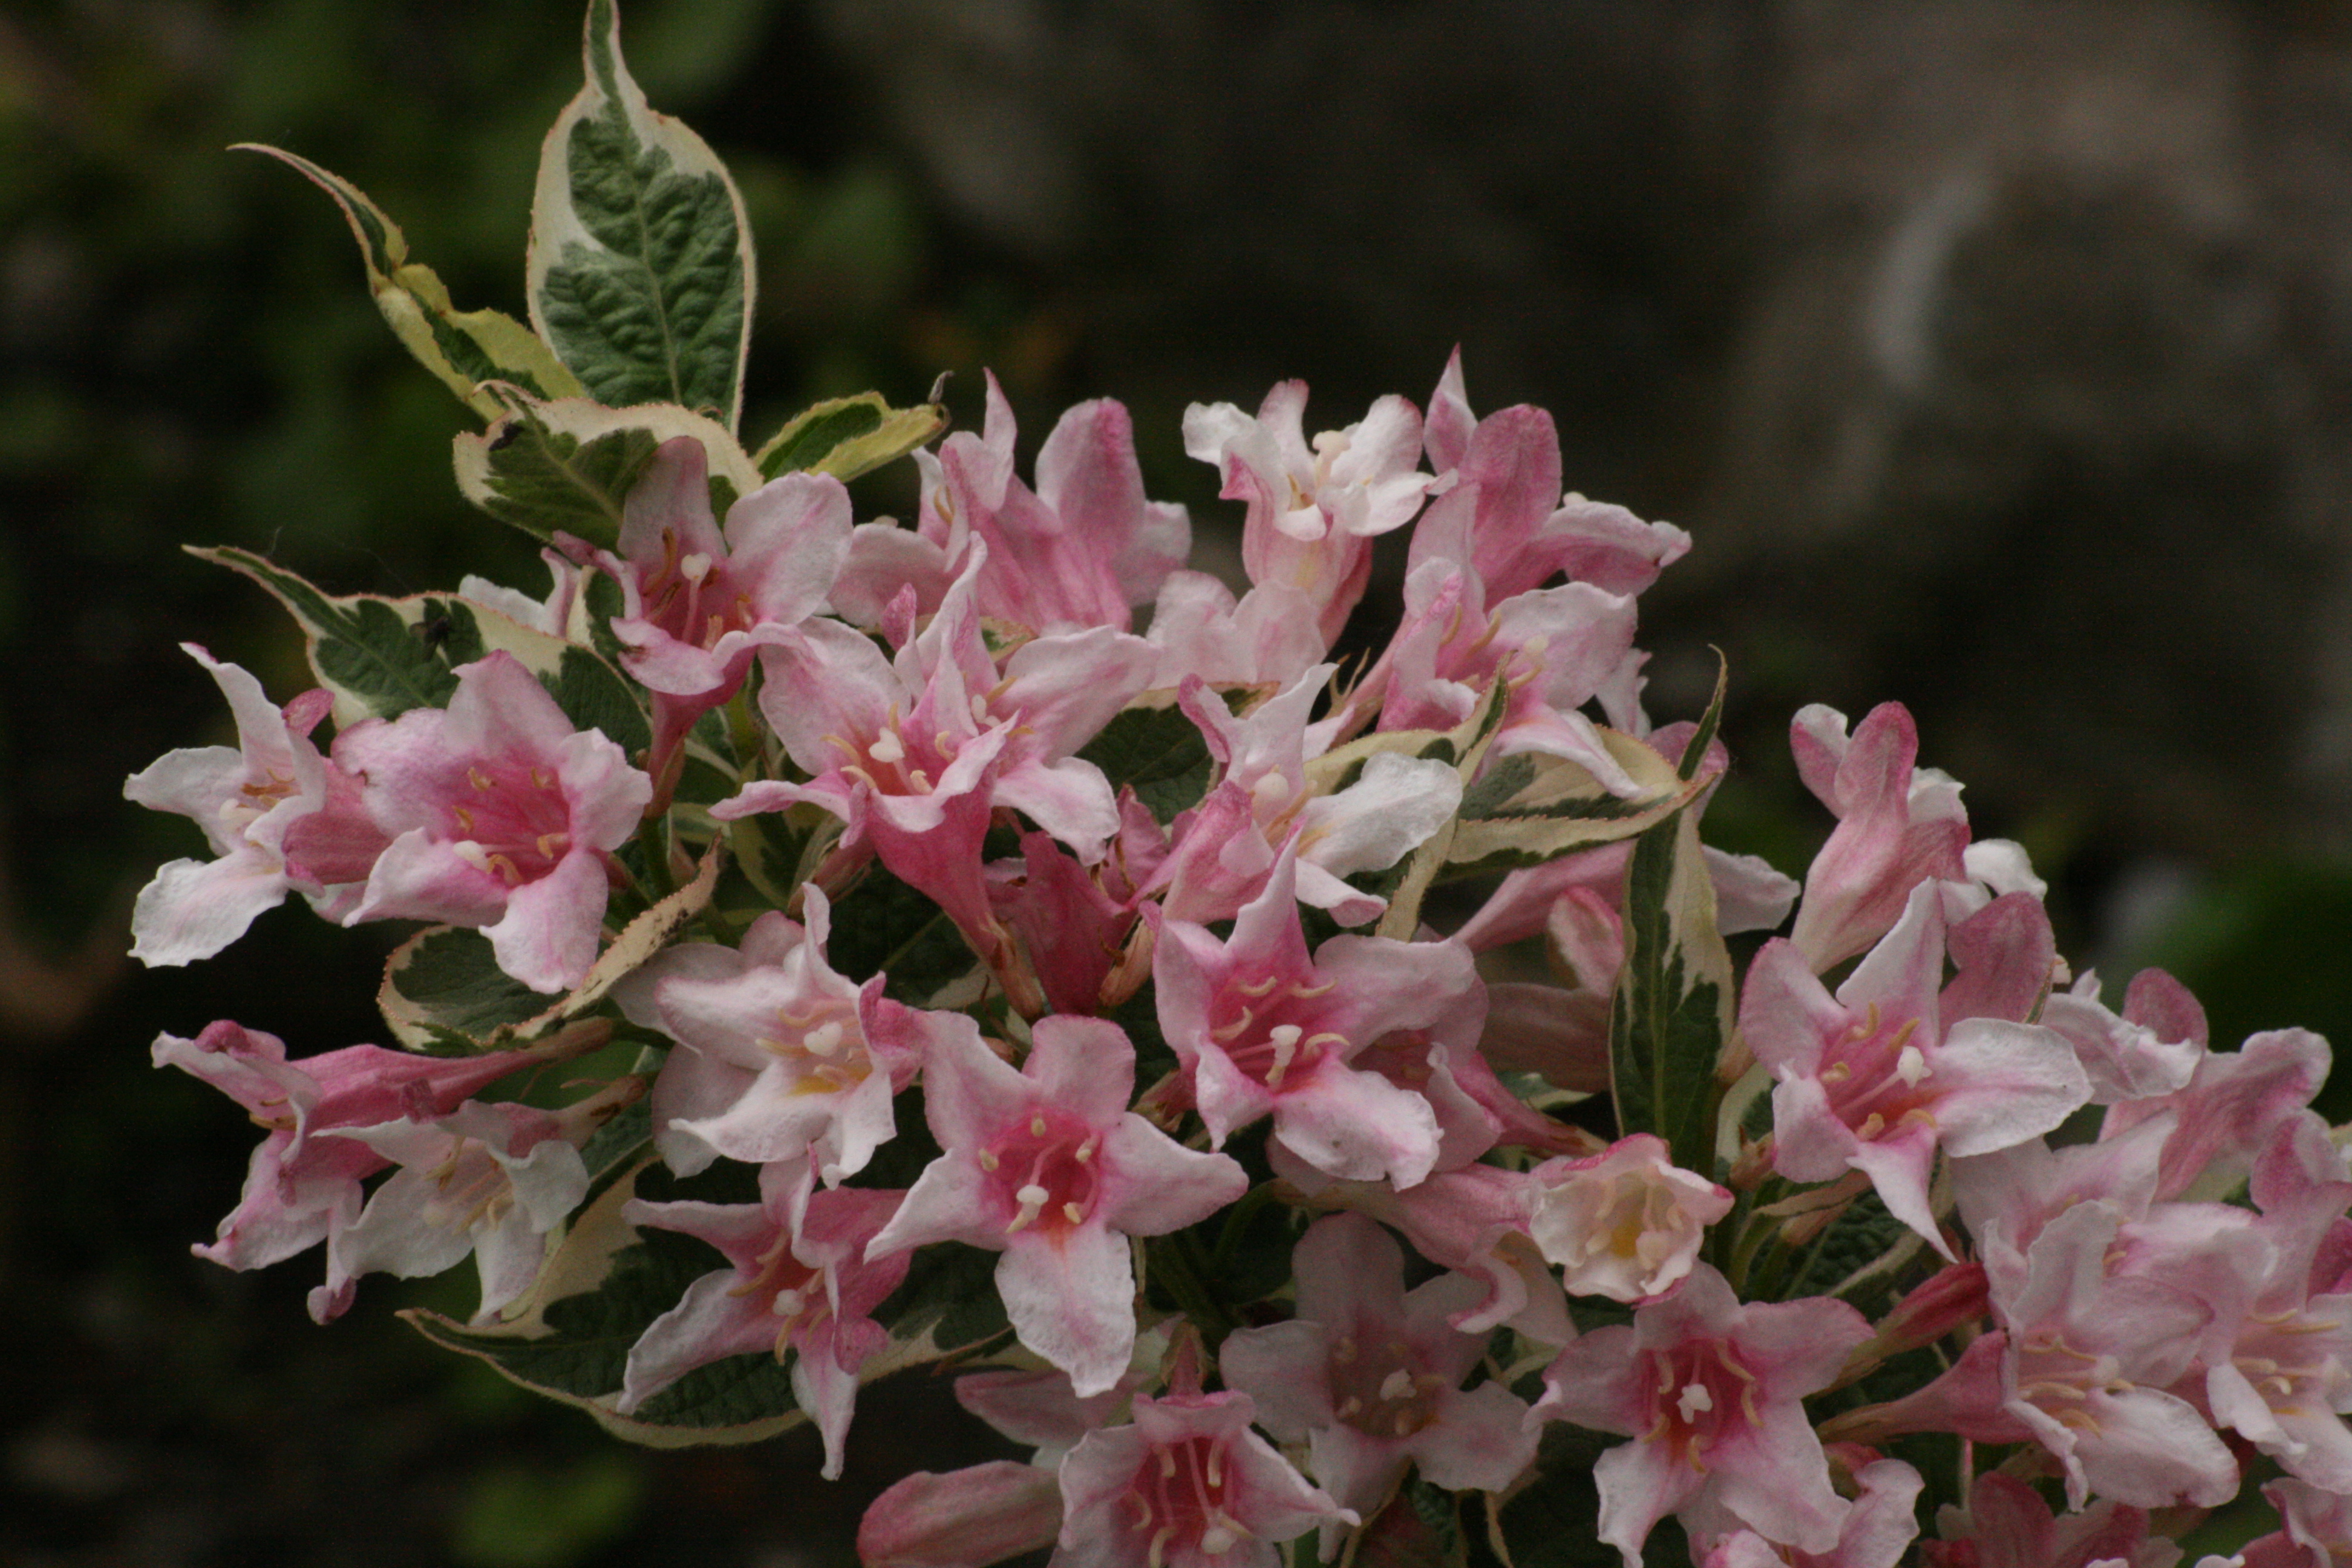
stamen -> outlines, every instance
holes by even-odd
[[[867,749],[867,753],[874,761],[887,764],[900,763],[907,755],[903,742],[895,730],[885,730],[879,733]]]

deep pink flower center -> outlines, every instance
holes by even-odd
[[[1643,1440],[1664,1445],[1678,1463],[1701,1473],[1707,1469],[1709,1451],[1726,1437],[1753,1427],[1758,1422],[1756,1375],[1745,1367],[1730,1342],[1716,1339],[1695,1339],[1667,1350],[1643,1352],[1652,1423]]]
[[[569,802],[553,772],[528,758],[469,763],[448,802],[452,838],[465,858],[510,887],[535,881],[551,871],[572,847]]]
[[[1238,1070],[1276,1095],[1310,1079],[1324,1059],[1348,1056],[1351,1043],[1344,1034],[1328,1028],[1324,1009],[1312,1005],[1335,989],[1336,981],[1313,984],[1267,974],[1251,982],[1231,981],[1216,1001],[1213,1016],[1219,1019],[1209,1034]]]
[[[1371,1437],[1385,1440],[1410,1437],[1437,1419],[1436,1402],[1447,1380],[1426,1370],[1406,1342],[1383,1332],[1380,1324],[1361,1321],[1353,1331],[1334,1337],[1328,1352],[1328,1372],[1335,1414],[1342,1421]]]
[[[1912,1119],[1932,1118],[1932,1105],[1941,1093],[1917,1037],[1919,1019],[1884,1020],[1873,1003],[1864,1019],[1830,1043],[1818,1079],[1825,1090],[1832,1112],[1864,1142],[1876,1142]]]
[[[1039,1107],[1006,1129],[981,1151],[978,1159],[1007,1236],[1033,1228],[1055,1236],[1083,1225],[1092,1215],[1099,1196],[1101,1136],[1077,1117],[1051,1107]]]
[[[875,736],[860,744],[832,735],[825,738],[846,754],[842,772],[861,780],[878,794],[904,796],[933,795],[961,746],[960,738],[942,731],[925,737],[912,721],[899,720],[894,707],[889,719]]]
[[[735,585],[729,573],[725,558],[694,553],[681,555],[677,532],[664,531],[662,561],[641,584],[645,618],[680,642],[709,650],[726,632],[748,630],[758,618],[749,595]]]
[[[1226,1463],[1225,1442],[1213,1436],[1197,1436],[1152,1448],[1138,1470],[1125,1501],[1135,1512],[1135,1533],[1144,1539],[1146,1568],[1161,1568],[1173,1546],[1219,1556],[1251,1538],[1246,1529],[1226,1510],[1226,1498],[1231,1479]]]

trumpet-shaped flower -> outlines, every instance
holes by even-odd
[[[585,1195],[589,1178],[577,1146],[617,1104],[590,1100],[554,1114],[519,1105],[467,1102],[445,1116],[336,1129],[327,1136],[361,1144],[402,1167],[371,1194],[358,1220],[329,1238],[327,1283],[310,1296],[312,1317],[324,1323],[349,1309],[359,1277],[375,1271],[410,1278],[437,1274],[473,1255],[480,1276],[481,1298],[475,1321],[488,1321],[528,1290],[544,1261],[549,1237]]]
[[[237,666],[218,661],[194,644],[182,647],[208,670],[228,701],[238,728],[238,745],[173,751],[125,783],[124,796],[152,809],[189,816],[203,829],[216,858],[207,862],[182,858],[164,865],[141,891],[132,912],[133,956],[151,965],[178,965],[215,955],[245,932],[253,919],[296,889],[331,919],[352,909],[374,853],[385,841],[358,807],[352,784],[306,739],[329,705],[324,690],[306,694],[282,710],[268,701],[257,680]],[[318,833],[322,814],[333,819],[331,831],[359,839],[362,856],[317,857],[317,866],[305,865],[296,830],[307,823]]]
[[[1131,1424],[1091,1432],[1064,1460],[1059,1473],[1066,1514],[1055,1563],[1065,1568],[1273,1568],[1281,1561],[1276,1546],[1325,1522],[1359,1523],[1357,1515],[1307,1481],[1250,1427],[1255,1406],[1245,1394],[1231,1392],[1136,1399]]]
[[[1600,1155],[1549,1160],[1533,1170],[1528,1231],[1548,1260],[1562,1268],[1568,1290],[1629,1303],[1661,1296],[1690,1273],[1707,1226],[1728,1213],[1733,1202],[1729,1191],[1671,1163],[1664,1142],[1647,1133],[1626,1137]]]
[[[1037,453],[1034,491],[1014,474],[1015,420],[994,375],[987,374],[985,420],[981,433],[959,432],[944,440],[938,454],[916,453],[924,479],[919,536],[938,548],[949,571],[961,572],[975,540],[984,542],[986,563],[980,572],[976,593],[982,615],[1050,634],[1101,626],[1126,632],[1131,624],[1130,605],[1150,603],[1189,553],[1192,529],[1183,506],[1147,500],[1135,455],[1131,420],[1123,405],[1105,398],[1066,409]]]
[[[239,1206],[221,1222],[215,1242],[194,1247],[194,1253],[236,1270],[268,1266],[332,1237],[359,1216],[362,1200],[362,1182],[393,1162],[364,1142],[320,1135],[341,1129],[382,1123],[404,1116],[443,1117],[493,1081],[541,1058],[528,1052],[501,1052],[442,1059],[362,1044],[290,1062],[278,1037],[221,1019],[190,1040],[163,1033],[152,1048],[155,1065],[178,1067],[230,1095],[268,1133],[252,1156]]]
[[[1567,1348],[1545,1374],[1546,1391],[1534,1414],[1636,1438],[1602,1455],[1593,1469],[1600,1494],[1599,1535],[1620,1551],[1630,1568],[1640,1568],[1643,1542],[1660,1517],[1675,1512],[1696,1536],[1727,1534],[1746,1526],[1769,1541],[1823,1554],[1837,1549],[1850,1508],[1832,1489],[1822,1445],[1801,1408],[1802,1397],[1827,1386],[1872,1331],[1859,1312],[1833,1300],[1814,1299],[1775,1304],[1740,1303],[1719,1273],[1698,1264],[1675,1293],[1637,1308],[1633,1324],[1595,1330]]]
[[[1105,626],[1027,641],[1009,655],[1001,674],[983,638],[975,598],[988,550],[976,541],[967,567],[928,626],[888,658],[866,637],[835,621],[813,620],[790,642],[764,652],[761,709],[809,783],[756,782],[712,809],[723,820],[810,802],[845,823],[845,847],[871,847],[891,871],[937,901],[984,957],[995,954],[1004,942],[982,876],[982,847],[994,806],[1016,808],[1091,863],[1120,826],[1114,795],[1098,768],[1072,755],[1142,687],[1156,656],[1141,639]]]
[[[717,1155],[761,1165],[809,1156],[827,1186],[864,1169],[874,1150],[895,1133],[894,1094],[912,1081],[929,1046],[943,1031],[974,1026],[961,1015],[919,1012],[884,997],[882,973],[859,985],[835,972],[825,958],[832,913],[823,891],[812,884],[804,891],[805,927],[772,910],[755,920],[738,951],[701,942],[668,948],[614,989],[631,1021],[660,1029],[678,1043],[656,1079],[652,1095],[656,1146],[682,1175],[700,1171]]]
[[[1079,1397],[1101,1394],[1124,1374],[1135,1340],[1134,1280],[1126,1237],[1155,1236],[1196,1223],[1238,1197],[1249,1184],[1241,1165],[1225,1156],[1187,1150],[1128,1109],[1133,1085],[1134,1048],[1119,1027],[1105,1020],[1054,1016],[1037,1022],[1028,1059],[1017,1069],[989,1050],[975,1030],[948,1031],[935,1040],[924,1069],[925,1115],[944,1152],[926,1168],[894,1218],[867,1248],[871,1258],[939,1240],[954,1240],[1002,1253],[995,1279],[1020,1342],[1069,1375]]]
[[[814,1191],[806,1162],[784,1160],[761,1167],[758,1205],[629,1201],[622,1210],[626,1223],[697,1236],[724,1253],[730,1267],[695,1279],[675,1307],[649,1325],[629,1352],[618,1409],[625,1415],[690,1371],[730,1356],[771,1351],[780,1362],[791,1349],[793,1395],[818,1427],[824,1447],[824,1476],[839,1479],[862,1365],[887,1344],[888,1332],[871,1314],[905,1279],[912,1256],[901,1253],[866,1263],[864,1249],[896,1211],[904,1194],[862,1188]]]
[[[1779,1080],[1773,1093],[1775,1169],[1794,1180],[1822,1183],[1852,1169],[1866,1172],[1890,1211],[1949,1257],[1928,1202],[1928,1182],[1937,1148],[1959,1156],[1992,1152],[2051,1131],[2089,1099],[2090,1083],[2064,1038],[2051,1029],[2017,1021],[2038,997],[2048,973],[1989,953],[1943,988],[1947,938],[1937,883],[1915,887],[1901,920],[1831,997],[1796,942],[1774,938],[1757,955],[1743,995],[1739,1026],[1757,1055]],[[2009,894],[1970,919],[1988,929],[2046,931],[2046,924],[2011,919],[2031,899]],[[1980,1008],[2006,1016],[1968,1016]]]
[[[609,885],[604,857],[633,837],[653,784],[601,731],[576,731],[547,691],[511,654],[494,652],[457,669],[458,686],[446,710],[414,709],[392,721],[362,722],[337,737],[334,759],[361,778],[366,809],[393,841],[376,860],[352,921],[419,918],[484,929],[501,969],[533,990],[556,993],[580,985],[596,958]]]
[[[1231,1334],[1220,1352],[1225,1382],[1255,1400],[1260,1425],[1284,1443],[1307,1442],[1311,1472],[1339,1504],[1369,1517],[1389,1495],[1410,1462],[1432,1484],[1452,1489],[1503,1490],[1534,1459],[1538,1438],[1526,1421],[1528,1407],[1498,1382],[1465,1391],[1459,1385],[1485,1353],[1486,1338],[1455,1331],[1447,1319],[1484,1295],[1479,1281],[1448,1273],[1405,1291],[1402,1252],[1380,1226],[1358,1215],[1339,1214],[1315,1222],[1294,1249],[1298,1310],[1293,1321]]]
[[[1451,942],[1404,942],[1375,937],[1336,936],[1308,955],[1293,889],[1295,853],[1285,851],[1262,893],[1242,909],[1228,940],[1188,921],[1166,920],[1153,962],[1161,1031],[1181,1063],[1183,1085],[1219,1146],[1236,1131],[1271,1113],[1276,1141],[1313,1168],[1339,1180],[1388,1179],[1405,1188],[1427,1176],[1440,1154],[1439,1127],[1429,1100],[1350,1062],[1381,1037],[1397,1031],[1421,1030],[1442,1048],[1474,1051],[1484,1019],[1484,992],[1467,950]]]
[[[1230,404],[1193,405],[1185,413],[1183,427],[1187,455],[1218,467],[1223,481],[1221,496],[1247,502],[1243,538],[1244,563],[1254,584],[1280,584],[1307,595],[1325,647],[1335,638],[1369,582],[1371,538],[1403,525],[1419,509],[1433,480],[1417,468],[1422,441],[1422,419],[1410,402],[1394,395],[1377,401],[1361,422],[1307,440],[1302,423],[1307,391],[1305,382],[1290,380],[1273,388],[1254,417]]]

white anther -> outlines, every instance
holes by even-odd
[[[1921,1051],[1916,1045],[1906,1045],[1899,1053],[1895,1070],[1896,1075],[1906,1085],[1915,1087],[1932,1073]]]
[[[903,742],[895,730],[885,730],[878,734],[868,748],[868,753],[875,762],[884,763],[894,763],[903,761],[907,753]]]
[[[1677,1409],[1682,1419],[1687,1424],[1698,1414],[1714,1410],[1714,1401],[1710,1391],[1702,1384],[1694,1382],[1682,1388],[1677,1403]]]

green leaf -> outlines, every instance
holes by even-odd
[[[1717,1064],[1732,1027],[1733,984],[1730,958],[1717,929],[1715,893],[1703,859],[1694,808],[1686,806],[1638,839],[1628,870],[1622,911],[1626,954],[1611,1009],[1611,1079],[1622,1132],[1654,1132],[1670,1145],[1676,1164],[1709,1176],[1716,1168]]]
[[[833,905],[828,959],[839,973],[861,983],[878,972],[887,974],[887,994],[911,1006],[924,1005],[944,985],[970,971],[976,959],[951,921],[930,899],[875,864]]]
[[[542,398],[579,396],[584,387],[529,328],[496,310],[457,311],[441,279],[428,268],[409,261],[403,231],[353,184],[299,156],[262,143],[241,143],[231,149],[260,153],[288,164],[326,192],[338,204],[360,246],[371,291],[391,327],[414,356],[479,415],[494,419],[503,408],[484,384],[505,381]]]
[[[546,1009],[547,997],[507,975],[498,965],[489,940],[477,930],[442,926],[421,932],[394,949],[378,997],[396,1037],[414,1047],[427,1048],[426,1042],[448,1047],[453,1036],[465,1042],[487,1042],[502,1030],[510,1031]]]
[[[340,728],[366,717],[392,717],[415,707],[443,707],[457,687],[456,676],[436,648],[415,630],[425,619],[421,600],[394,601],[365,595],[333,597],[261,557],[239,550],[189,548],[191,555],[229,567],[258,584],[284,605],[302,627],[310,666],[320,683],[335,694],[334,720]]]
[[[1465,790],[1457,828],[1448,850],[1447,875],[1459,877],[1540,865],[1571,851],[1624,839],[1647,831],[1697,796],[1712,781],[1685,780],[1647,743],[1630,736],[1604,729],[1598,731],[1613,761],[1641,786],[1641,793],[1629,798],[1613,795],[1584,767],[1564,759],[1524,753],[1499,759]]]
[[[700,137],[676,121],[653,112],[621,57],[617,10],[612,0],[591,0],[584,28],[585,84],[560,116],[543,147],[533,205],[526,283],[532,323],[597,401],[616,408],[640,403],[667,403],[710,413],[731,432],[739,421],[754,283],[752,246],[741,198],[723,165]]]
[[[1810,1249],[1777,1295],[1781,1300],[1832,1295],[1847,1300],[1875,1279],[1883,1281],[1920,1249],[1920,1240],[1908,1226],[1892,1216],[1874,1191],[1865,1191],[1851,1201]]]
[[[1598,1494],[1591,1472],[1593,1464],[1613,1440],[1561,1421],[1546,1426],[1536,1463],[1511,1492],[1484,1499],[1486,1525],[1484,1541],[1474,1540],[1471,1563],[1518,1568],[1619,1568],[1621,1553],[1597,1538]]]
[[[732,1358],[688,1374],[628,1417],[614,1410],[630,1349],[656,1319],[674,1308],[693,1280],[727,1267],[723,1257],[707,1244],[679,1233],[651,1228],[639,1232],[621,1219],[620,1207],[632,1196],[643,1168],[613,1184],[576,1217],[520,1316],[488,1325],[462,1324],[436,1313],[414,1310],[400,1314],[436,1343],[482,1359],[516,1384],[587,1411],[618,1436],[656,1447],[759,1441],[798,1425],[802,1417],[785,1370],[772,1356]]]
[[[497,1049],[540,1039],[594,1009],[616,984],[663,948],[709,903],[723,856],[716,842],[706,852],[695,879],[634,918],[605,947],[577,990],[557,998],[531,991],[499,970],[488,940],[478,931],[444,926],[422,931],[394,951],[378,994],[378,1005],[393,1036],[405,1047],[435,1053]]]
[[[630,683],[587,648],[522,625],[499,611],[452,595],[331,596],[294,574],[244,550],[191,548],[189,553],[247,575],[280,601],[302,627],[313,673],[335,695],[334,720],[341,727],[367,717],[391,718],[417,707],[445,707],[457,688],[456,668],[495,651],[507,652],[532,672],[576,727],[599,730],[633,754],[648,746],[651,729]]]
[[[1116,715],[1077,754],[1101,770],[1114,791],[1129,785],[1157,822],[1164,825],[1199,802],[1208,790],[1214,763],[1200,728],[1175,703],[1172,693],[1155,693],[1167,699],[1162,706],[1133,705]]]
[[[905,455],[928,443],[948,426],[948,412],[934,400],[906,410],[892,409],[878,392],[816,403],[786,424],[758,452],[753,461],[762,476],[771,479],[793,470],[827,473],[845,481]]]
[[[714,488],[724,483],[740,496],[761,483],[758,471],[724,426],[676,405],[646,404],[618,410],[581,399],[541,401],[503,389],[499,394],[504,416],[482,434],[462,433],[453,442],[453,463],[461,491],[480,509],[544,542],[563,531],[608,548],[617,541],[627,495],[661,443],[681,436],[700,439],[707,452]]]

